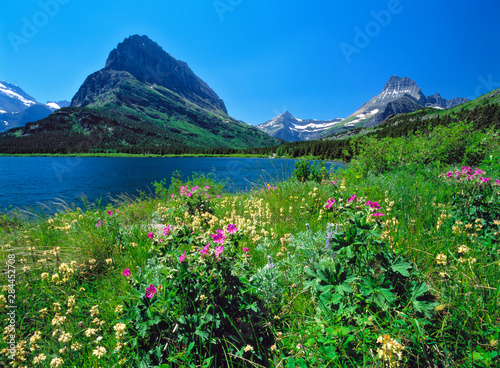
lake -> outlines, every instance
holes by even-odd
[[[192,157],[135,157],[131,158],[117,157],[0,157],[0,212],[12,208],[35,208],[43,204],[50,205],[56,201],[63,201],[70,205],[78,206],[82,204],[81,197],[85,196],[91,204],[101,199],[103,204],[109,203],[111,198],[115,198],[121,194],[126,193],[136,196],[142,191],[148,194],[154,193],[153,182],[167,178],[166,188],[170,185],[170,178],[175,171],[179,171],[184,179],[190,178],[193,172],[214,175],[218,181],[227,180],[226,190],[232,192],[248,191],[269,183],[286,180],[291,176],[296,160],[290,159],[228,158]],[[345,167],[341,162],[327,162],[325,167]]]

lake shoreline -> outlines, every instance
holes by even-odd
[[[171,154],[160,155],[154,154],[138,154],[116,153],[92,153],[70,154],[50,154],[44,153],[22,154],[6,154],[0,153],[0,157],[112,157],[135,158],[147,158],[170,157],[189,157],[230,158],[251,158],[274,159],[293,159],[298,160],[302,159],[307,160],[312,160],[328,162],[336,162],[344,164],[347,163],[339,159],[322,159],[319,157],[314,156],[292,157],[270,157],[269,155],[249,154],[179,154],[181,155]]]

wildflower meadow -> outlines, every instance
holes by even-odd
[[[0,365],[16,367],[428,367],[496,367],[499,363],[500,313],[500,168],[495,162],[482,162],[483,166],[405,165],[375,175],[359,171],[355,163],[345,170],[330,174],[319,164],[299,163],[293,178],[282,182],[266,182],[248,193],[225,194],[224,184],[199,174],[185,180],[175,177],[168,189],[163,183],[155,183],[156,195],[142,198],[121,197],[108,207],[62,208],[54,215],[40,214],[29,216],[17,211],[0,215],[0,237],[2,270],[0,304],[2,331]]]

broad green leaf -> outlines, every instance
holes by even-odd
[[[412,268],[411,264],[401,258],[399,258],[392,266],[391,264],[391,269],[395,272],[397,272],[406,277],[409,277],[410,275],[408,270]]]

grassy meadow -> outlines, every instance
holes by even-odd
[[[155,196],[138,199],[124,196],[106,208],[61,208],[55,216],[39,215],[34,218],[16,212],[0,216],[2,278],[0,300],[2,334],[0,364],[15,367],[419,367],[495,367],[499,365],[500,311],[500,167],[497,156],[484,155],[477,165],[439,163],[385,163],[382,170],[376,170],[383,156],[368,149],[345,170],[330,174],[304,163],[299,165],[293,178],[285,182],[265,182],[250,193],[224,194],[223,185],[199,174],[184,182],[175,179],[170,189],[157,182]]]

